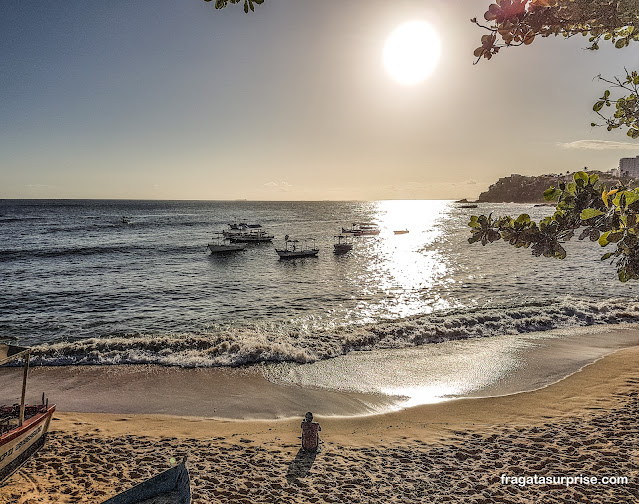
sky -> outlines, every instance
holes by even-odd
[[[61,198],[318,200],[435,199],[475,198],[497,179],[514,173],[532,175],[589,169],[608,170],[618,166],[619,158],[639,156],[639,144],[622,133],[589,126],[596,118],[591,107],[606,87],[594,78],[598,74],[611,77],[639,67],[639,46],[618,50],[603,44],[601,51],[586,51],[587,38],[537,40],[530,46],[502,50],[494,59],[474,65],[473,52],[484,32],[468,20],[482,17],[490,0],[267,0],[252,13],[244,14],[241,4],[221,10],[202,0],[130,0],[45,2],[4,0],[0,28],[0,198]],[[413,20],[427,21],[441,39],[441,58],[428,78],[411,86],[398,83],[386,71],[382,57],[385,41],[396,27]]]

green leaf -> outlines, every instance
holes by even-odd
[[[607,245],[608,245],[609,242],[608,239],[607,239],[610,233],[610,231],[603,233],[599,238],[598,243],[603,247]]]
[[[471,216],[470,221],[467,225],[473,228],[481,228],[481,224],[478,221],[478,217],[476,216]]]
[[[616,252],[611,252],[604,254],[601,258],[602,261],[608,259],[616,254],[614,253]]]
[[[547,201],[550,201],[555,199],[559,197],[562,191],[554,187],[550,187],[550,188],[543,192],[544,199]]]
[[[626,191],[624,192],[625,196],[625,207],[626,209],[633,203],[638,200],[639,200],[639,194],[636,193],[632,191]]]
[[[587,208],[582,211],[580,215],[581,220],[586,220],[599,216],[604,215],[604,212],[594,208]]]
[[[599,176],[596,174],[591,174],[589,177],[588,182],[589,184],[594,186],[597,182],[599,180]]]
[[[531,220],[529,215],[527,214],[521,214],[516,220],[515,222],[518,224],[525,225],[529,224]]]
[[[624,193],[623,191],[618,193],[617,194],[613,200],[613,205],[618,208],[621,206],[621,199]]]
[[[601,110],[604,105],[604,101],[597,101],[593,106],[593,111],[598,112]]]
[[[587,173],[583,171],[579,171],[574,174],[573,178],[576,183],[580,181],[581,180],[583,184],[587,184],[589,179],[589,177]]]

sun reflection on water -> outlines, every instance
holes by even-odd
[[[379,296],[380,292],[385,295],[373,305],[366,301],[361,302],[359,308],[361,314],[387,313],[403,317],[452,307],[450,301],[441,299],[441,289],[434,289],[450,281],[448,273],[450,266],[438,246],[444,234],[442,224],[450,210],[450,201],[394,200],[377,202],[373,220],[378,224],[380,231],[378,239],[370,237],[359,237],[358,246],[364,249],[374,259],[364,266],[366,276],[374,279],[369,285],[366,294]],[[409,230],[407,234],[393,234],[397,230]]]

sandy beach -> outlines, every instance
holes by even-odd
[[[98,503],[170,466],[170,459],[188,457],[194,503],[226,502],[473,502],[477,503],[632,502],[639,500],[639,430],[636,423],[639,412],[639,347],[617,351],[557,383],[535,391],[499,397],[461,400],[422,406],[383,415],[318,418],[322,425],[322,451],[312,458],[299,453],[299,418],[263,421],[223,420],[191,416],[57,412],[45,447],[16,473],[0,491],[0,503]],[[517,484],[507,477],[582,477],[581,482],[570,484]],[[604,477],[627,478],[619,484],[601,483]]]

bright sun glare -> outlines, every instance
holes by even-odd
[[[441,45],[437,34],[429,24],[423,21],[412,21],[404,24],[395,29],[388,38],[384,47],[383,56],[384,64],[386,69],[393,79],[402,84],[409,85],[417,84],[427,78],[436,66],[440,57]]]

